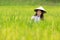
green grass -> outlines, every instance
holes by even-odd
[[[60,6],[44,6],[44,7],[47,11],[47,12],[44,16],[45,19],[43,20],[45,21],[41,21],[37,23],[35,23],[30,20],[31,16],[35,15],[34,14],[34,10],[33,12],[34,8],[39,7],[37,6],[0,6],[0,40],[60,40]]]

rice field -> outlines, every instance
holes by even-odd
[[[60,6],[44,6],[44,8],[45,8],[47,12],[44,16],[44,20],[42,21],[41,19],[41,21],[36,23],[31,20],[31,16],[33,16],[35,12],[34,13],[34,8],[39,7],[37,6],[0,6],[0,40],[60,40]]]

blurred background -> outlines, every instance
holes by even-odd
[[[0,0],[0,6],[7,5],[60,5],[60,0]]]

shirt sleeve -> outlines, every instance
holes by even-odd
[[[34,15],[33,17],[32,15],[31,20],[34,19]]]

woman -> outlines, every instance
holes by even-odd
[[[36,22],[44,19],[44,13],[46,13],[45,9],[41,6],[42,7],[36,8],[34,11],[37,13],[35,15],[30,18]]]

